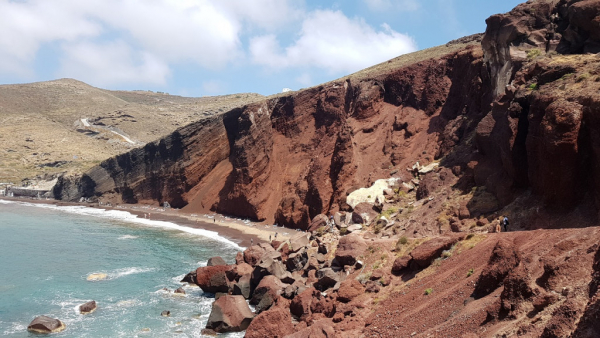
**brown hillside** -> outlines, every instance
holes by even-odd
[[[243,94],[201,98],[188,98],[144,91],[111,91],[95,88],[75,80],[64,79],[55,81],[16,85],[0,85],[0,182],[18,183],[23,179],[42,174],[52,174],[64,172],[81,173],[104,160],[169,134],[179,127],[231,109],[237,106],[260,99],[260,94]],[[83,128],[81,121],[85,117],[97,128]],[[127,136],[132,142],[126,140],[111,130]]]

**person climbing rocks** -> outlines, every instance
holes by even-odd
[[[253,245],[253,239],[251,237],[251,245]]]
[[[506,232],[508,231],[508,227],[509,223],[508,217],[504,216],[503,221],[502,219],[503,228],[504,226],[504,231]]]
[[[271,243],[272,239],[272,235],[269,235],[269,240]]]
[[[278,235],[277,231],[274,236],[275,241],[276,240]]]

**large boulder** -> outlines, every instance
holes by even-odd
[[[318,280],[315,284],[316,289],[325,290],[334,286],[344,278],[345,274],[343,275],[335,271],[331,268],[324,268],[316,271],[316,276]]]
[[[309,226],[308,229],[309,232],[314,232],[318,230],[323,227],[327,227],[328,218],[326,215],[322,214],[318,214],[318,215],[314,217]]]
[[[290,254],[286,262],[286,266],[288,270],[292,272],[301,270],[306,264],[308,260],[308,256],[306,252],[306,250],[300,250],[300,251]]]
[[[270,275],[264,277],[260,282],[254,291],[253,295],[250,301],[250,305],[255,305],[256,312],[257,314],[265,310],[269,309],[274,302],[282,292],[286,285],[284,284],[277,278],[274,276]]]
[[[309,246],[310,242],[309,237],[310,239],[310,235],[306,233],[298,233],[291,237],[289,241],[290,245],[290,251],[292,252],[296,252],[300,250]]]
[[[255,269],[264,269],[263,275],[273,275],[280,279],[284,278],[287,272],[286,268],[281,261],[281,255],[277,252],[268,252],[270,253],[265,253],[258,264],[256,265]]]
[[[279,305],[280,301],[278,301],[278,305],[271,308],[271,309],[262,312],[255,317],[246,331],[245,338],[262,338],[266,337],[281,338],[295,332],[293,324],[291,326],[292,318],[288,308]]]
[[[236,295],[242,295],[244,298],[249,299],[251,295],[251,276],[249,273],[248,275],[244,275],[239,278],[239,280],[237,280],[233,286],[233,294]]]
[[[345,236],[340,239],[338,243],[338,247],[335,253],[335,258],[339,264],[343,265],[355,265],[357,258],[361,256],[367,248],[365,241],[357,235],[351,234],[352,235]]]
[[[410,256],[406,255],[407,256],[402,256],[395,259],[392,267],[391,272],[396,275],[401,273],[406,269],[410,267],[410,264],[412,259]]]
[[[301,319],[305,318],[311,314],[311,305],[314,299],[320,295],[320,292],[313,288],[309,288],[298,294],[292,301],[290,305],[290,312],[295,316]]]
[[[94,300],[87,302],[79,306],[79,310],[81,314],[89,314],[94,312],[97,308],[97,304]]]
[[[251,275],[254,269],[252,266],[246,263],[239,263],[241,264],[234,265],[230,270],[226,271],[227,278],[231,281],[238,281],[242,276],[247,275]]]
[[[337,295],[337,300],[343,303],[347,303],[351,301],[358,296],[364,293],[365,289],[361,283],[354,279],[349,279],[342,282],[338,290]]]
[[[411,254],[412,260],[420,268],[425,268],[429,266],[433,261],[441,255],[444,250],[450,249],[453,245],[459,241],[460,237],[440,237],[428,241],[420,245],[416,248],[412,250]]]
[[[213,303],[212,308],[206,327],[220,333],[227,332],[239,332],[245,330],[250,324],[254,316],[244,298],[244,297],[237,295],[224,295],[218,299]]]
[[[44,334],[62,332],[67,326],[60,320],[45,316],[38,316],[28,325],[27,330],[32,332]]]
[[[267,250],[268,249],[266,249],[259,245],[253,245],[245,250],[243,253],[244,259],[244,261],[254,267],[257,263],[258,264],[261,258]],[[272,252],[274,250],[269,246]]]
[[[229,284],[227,276],[227,272],[232,268],[229,266],[207,266],[205,267],[201,267],[196,270],[196,284],[205,292],[214,293],[216,294],[218,292],[227,293],[229,289]]]
[[[361,203],[356,205],[352,213],[352,221],[357,224],[370,224],[379,214],[374,208],[373,204],[365,203]]]
[[[227,265],[227,264],[224,259],[218,256],[214,257],[212,257],[208,259],[207,264],[207,266],[214,266]]]

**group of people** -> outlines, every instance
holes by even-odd
[[[502,231],[502,227],[504,228],[504,232],[508,232],[509,221],[507,216],[501,216],[500,219],[501,219],[499,223],[496,226],[495,232],[499,233],[500,232]]]

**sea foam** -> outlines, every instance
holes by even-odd
[[[82,206],[59,206],[51,204],[10,201],[0,199],[0,204],[7,204],[14,203],[26,206],[30,206],[60,211],[87,216],[91,216],[105,218],[148,226],[175,230],[207,238],[224,243],[233,247],[238,250],[243,250],[246,248],[241,247],[236,243],[226,238],[219,235],[218,232],[213,231],[182,226],[171,222],[147,219],[139,217],[126,211],[118,210],[109,210],[98,208],[94,208]]]

